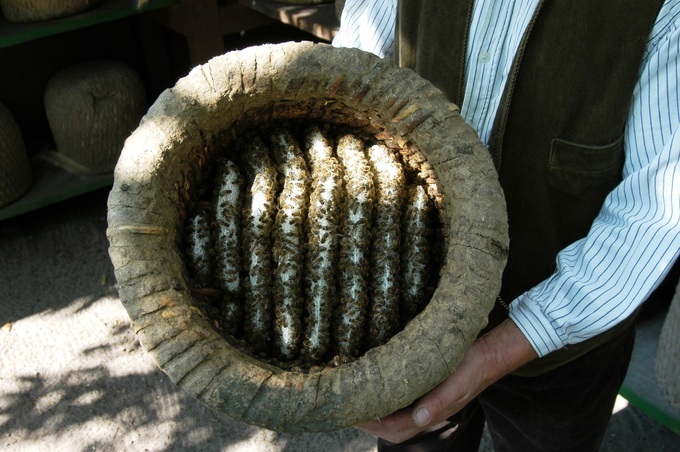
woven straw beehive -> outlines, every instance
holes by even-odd
[[[451,374],[484,324],[498,292],[508,244],[504,199],[490,157],[472,129],[465,124],[456,108],[436,88],[413,72],[355,49],[341,49],[322,44],[290,43],[255,47],[217,57],[196,69],[159,97],[125,145],[114,175],[115,181],[109,198],[108,231],[111,257],[119,285],[120,295],[144,347],[173,381],[213,409],[242,421],[279,431],[328,431],[379,418],[411,403]],[[386,144],[403,149],[413,163],[428,167],[439,188],[443,227],[447,232],[444,262],[438,285],[426,308],[385,344],[373,348],[355,361],[309,373],[282,369],[241,352],[222,337],[192,299],[179,246],[187,206],[204,179],[207,168],[225,148],[233,147],[236,136],[253,125],[300,118],[344,125],[382,139]]]
[[[33,22],[58,18],[82,12],[94,7],[104,0],[0,0],[0,8],[8,21],[15,22]]]
[[[20,129],[12,114],[4,105],[0,104],[0,206],[3,206],[15,200],[19,197],[30,187],[32,180],[32,173],[29,159],[26,152]]]
[[[125,64],[114,61],[92,61],[67,68],[54,75],[48,83],[45,93],[45,107],[50,126],[58,152],[78,165],[82,172],[96,174],[109,172],[113,170],[125,140],[137,126],[147,106],[145,92],[142,81],[134,70]]]

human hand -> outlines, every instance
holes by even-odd
[[[358,428],[393,443],[400,443],[416,435],[429,426],[442,422],[460,410],[490,385],[505,375],[538,356],[514,322],[508,319],[473,343],[464,356],[460,364],[450,376],[412,405],[377,421],[359,425]]]

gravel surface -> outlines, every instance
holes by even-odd
[[[376,451],[374,438],[358,430],[351,429],[325,434],[281,434],[237,422],[213,412],[175,386],[140,348],[128,317],[117,296],[116,284],[107,250],[106,229],[106,191],[99,191],[0,223],[0,451],[75,451],[98,450],[125,451],[353,451]],[[680,438],[631,406],[614,413],[603,451],[680,451]],[[491,450],[487,436],[482,445],[482,451]]]

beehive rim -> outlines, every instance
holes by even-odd
[[[121,298],[138,330],[141,342],[171,379],[208,405],[238,419],[278,431],[321,431],[338,429],[383,416],[410,403],[453,371],[464,351],[481,328],[497,292],[507,247],[505,219],[499,221],[501,230],[480,239],[482,244],[494,241],[498,250],[481,250],[492,268],[482,270],[496,279],[488,290],[480,290],[483,300],[476,301],[484,316],[477,313],[472,328],[467,319],[460,319],[455,328],[464,330],[461,346],[455,351],[441,350],[437,338],[431,337],[426,349],[438,354],[439,364],[412,355],[411,336],[423,338],[429,334],[428,321],[443,314],[459,315],[467,310],[460,300],[447,301],[448,296],[464,297],[469,289],[454,281],[455,289],[442,295],[438,286],[431,303],[421,315],[385,345],[372,350],[353,363],[313,374],[305,374],[280,370],[246,356],[218,336],[207,320],[193,310],[190,293],[174,273],[166,276],[174,284],[158,292],[142,294],[120,265],[129,246],[120,247],[120,241],[132,234],[137,238],[145,237],[144,228],[168,247],[176,246],[176,219],[140,215],[148,223],[128,214],[129,209],[147,211],[149,199],[143,197],[136,206],[130,206],[131,197],[126,195],[123,209],[118,195],[151,189],[164,196],[176,189],[177,178],[162,174],[186,156],[159,161],[169,153],[204,143],[209,132],[203,124],[179,124],[187,112],[220,113],[225,95],[230,103],[238,99],[256,100],[275,91],[285,98],[286,88],[302,82],[294,73],[288,82],[277,87],[278,80],[262,82],[262,78],[281,70],[280,64],[290,63],[290,54],[308,63],[334,63],[338,69],[363,67],[361,76],[347,74],[341,81],[335,74],[322,89],[323,95],[342,95],[347,104],[359,105],[367,97],[366,88],[395,73],[420,90],[402,106],[398,100],[385,99],[390,116],[379,119],[398,135],[418,145],[430,140],[445,127],[455,127],[465,144],[445,150],[452,155],[439,155],[436,166],[451,168],[457,177],[468,176],[479,183],[477,196],[492,195],[497,209],[504,211],[502,195],[493,174],[493,167],[481,144],[459,117],[455,106],[413,72],[354,49],[337,49],[323,44],[285,43],[226,54],[198,67],[161,96],[128,141],[116,169],[114,186],[109,202],[109,227],[110,251],[121,289]],[[461,240],[478,240],[484,229],[477,230],[480,218],[447,218],[451,234],[447,244],[449,258],[479,256],[479,251]],[[218,68],[231,67],[241,72],[248,61],[259,63],[251,92],[240,75],[241,87],[228,86],[220,92],[210,74]],[[163,337],[158,338],[149,319],[166,322],[170,331],[185,326],[173,339],[187,341],[187,349],[168,360],[164,356]],[[219,382],[233,366],[234,358],[240,365],[239,373],[247,375],[248,399],[243,404],[230,402],[229,387],[239,378],[231,373],[224,384]],[[363,383],[386,390],[367,399],[361,393],[348,397],[358,374],[376,372],[382,381],[369,380]],[[477,276],[469,266],[457,264],[443,268],[442,279],[451,280]],[[267,412],[264,398],[269,402],[299,404],[286,419],[281,420],[277,409],[272,413]],[[412,366],[424,374],[425,386],[412,391],[403,375]],[[322,389],[332,395],[325,404],[320,399],[296,401],[302,394],[300,386],[317,394]],[[154,150],[139,148],[150,137],[170,144]],[[207,384],[193,369],[218,369]],[[482,177],[465,168],[468,161],[480,166],[488,173]],[[202,344],[196,358],[183,360],[183,352],[196,349],[195,343]],[[140,151],[148,154],[150,166],[139,172]],[[433,109],[425,119],[418,117],[418,110],[413,105]],[[388,354],[402,358],[404,363],[384,364]],[[466,204],[449,190],[449,199]],[[385,375],[385,369],[399,369],[396,375]],[[474,215],[485,216],[495,212],[476,211]],[[159,180],[164,184],[164,189],[152,188]],[[167,272],[179,271],[176,262]],[[217,355],[227,356],[222,363]],[[174,109],[174,119],[167,116]],[[160,114],[166,119],[157,123]],[[227,80],[234,75],[221,75]]]

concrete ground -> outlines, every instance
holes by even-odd
[[[90,450],[135,451],[374,451],[374,438],[355,429],[323,434],[280,434],[243,424],[214,413],[171,383],[139,345],[126,313],[117,296],[115,279],[107,251],[106,228],[106,191],[99,191],[0,223],[0,451],[83,451]],[[625,405],[613,415],[603,451],[680,451],[680,437],[656,423],[638,410]],[[486,437],[481,450],[492,450]]]

